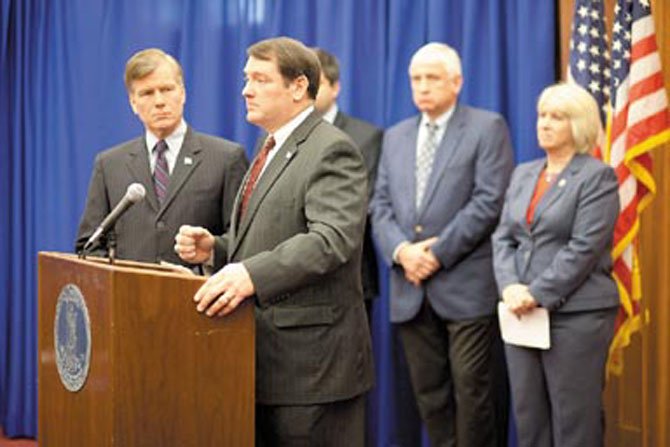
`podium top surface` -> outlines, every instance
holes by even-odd
[[[181,279],[192,279],[197,281],[201,281],[205,278],[196,275],[181,266],[173,265],[161,265],[153,263],[142,262],[126,260],[116,260],[112,265],[108,258],[104,258],[92,256],[87,256],[84,260],[75,254],[58,252],[48,252],[42,251],[38,253],[38,258],[46,258],[65,261],[84,266],[88,266],[110,271],[120,271],[128,273],[158,275],[162,276],[177,277]]]

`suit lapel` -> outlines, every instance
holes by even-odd
[[[462,108],[457,105],[455,109],[436,151],[432,169],[428,181],[424,195],[423,202],[420,206],[419,215],[423,213],[432,196],[435,192],[442,176],[443,171],[456,154],[459,145],[464,133],[464,114]],[[416,148],[416,137],[414,145]]]
[[[566,185],[570,182],[572,177],[579,171],[584,161],[584,156],[576,154],[572,159],[568,165],[560,174],[548,190],[540,200],[536,207],[531,226],[531,229],[535,227],[541,219],[542,214],[563,195]]]
[[[229,231],[231,236],[229,239],[232,243],[230,254],[236,248],[236,244],[237,236],[236,236],[239,232],[240,225],[239,218],[239,209],[243,192],[249,176],[251,170],[251,166],[253,166],[253,160],[243,179],[237,192],[234,203],[230,223],[230,227]],[[229,258],[231,257],[229,253]]]
[[[139,137],[133,144],[130,150],[127,165],[129,170],[134,178],[145,187],[146,192],[145,199],[156,213],[159,209],[157,197],[154,190],[149,161],[148,150],[146,146],[144,137]]]
[[[231,254],[236,247],[237,235],[240,231],[241,222],[239,220],[239,208],[241,205],[242,196],[251,172],[251,168],[253,165],[257,156],[263,141],[267,138],[267,133],[263,132],[257,140],[254,151],[254,157],[251,161],[249,168],[245,174],[240,185],[237,192],[233,206],[231,222],[229,231],[230,235],[230,240],[233,241],[230,252]]]
[[[172,173],[170,177],[170,181],[166,197],[162,207],[157,217],[160,217],[170,205],[193,172],[201,162],[201,147],[198,139],[190,127],[188,127]]]
[[[297,150],[297,148],[290,137],[285,143],[277,152],[258,180],[249,200],[245,214],[239,221],[235,229],[233,247],[230,254],[233,255],[239,243],[245,235],[254,216],[263,200],[272,186],[289,163]]]
[[[312,113],[297,127],[285,142],[278,150],[258,180],[249,200],[245,215],[239,220],[238,225],[234,226],[232,245],[229,256],[232,258],[246,234],[253,219],[259,207],[268,193],[289,164],[294,158],[300,147],[311,131],[321,120],[320,116],[316,113]],[[242,187],[237,197],[233,212],[236,220],[238,215],[238,208]],[[246,175],[245,180],[242,185],[246,184]]]
[[[251,172],[251,169],[259,152],[262,147],[263,143],[267,137],[267,133],[263,132],[257,139],[254,149],[254,156],[252,159],[248,169],[244,176],[236,194],[235,200],[233,206],[230,230],[229,231],[233,239],[235,238],[235,234],[237,234],[240,223],[239,220],[239,208],[244,190]]]
[[[401,148],[400,153],[393,157],[398,159],[399,167],[398,172],[401,173],[397,181],[401,182],[400,186],[402,191],[408,191],[413,217],[416,217],[417,210],[415,205],[416,191],[416,150],[418,135],[418,131],[422,116],[418,115],[414,123],[410,128],[409,132],[405,134],[406,141],[400,141],[396,147]]]

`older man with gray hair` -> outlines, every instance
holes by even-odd
[[[444,43],[428,43],[412,56],[409,71],[413,100],[420,114],[400,122],[385,132],[376,186],[371,205],[373,229],[381,253],[391,267],[391,321],[397,324],[409,367],[412,384],[419,409],[434,446],[494,446],[506,443],[504,431],[497,428],[496,401],[498,395],[494,349],[499,343],[495,314],[498,297],[493,273],[490,237],[497,223],[513,164],[512,149],[506,124],[501,115],[459,104],[458,97],[463,83],[459,54]]]

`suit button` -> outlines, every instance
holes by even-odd
[[[416,234],[421,234],[423,231],[424,230],[422,225],[417,224],[416,226],[415,224],[414,230]]]
[[[156,225],[156,228],[159,229],[164,229],[165,227],[165,223],[162,221],[158,221]]]

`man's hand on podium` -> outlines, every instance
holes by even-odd
[[[233,263],[227,265],[207,280],[196,293],[194,300],[197,304],[197,309],[199,313],[205,311],[207,316],[224,316],[236,309],[243,300],[253,295],[255,291],[255,287],[245,266],[241,263]]]

